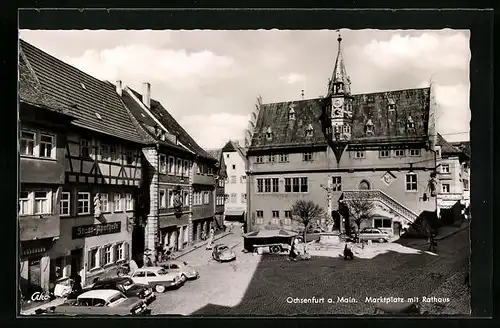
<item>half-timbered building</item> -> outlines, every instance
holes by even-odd
[[[248,223],[252,230],[270,227],[296,228],[290,206],[298,199],[313,200],[335,219],[335,229],[346,229],[350,222],[348,204],[349,200],[361,198],[376,204],[375,216],[362,224],[381,228],[397,235],[420,217],[436,217],[435,176],[436,158],[434,150],[435,142],[435,127],[432,88],[409,89],[356,95],[351,94],[351,85],[342,56],[339,37],[339,50],[326,96],[321,98],[265,104],[260,101],[250,123],[246,138],[248,146]]]
[[[61,147],[60,153],[64,163],[47,169],[62,177],[64,184],[57,200],[60,215],[59,238],[49,252],[52,276],[54,280],[64,279],[79,273],[84,283],[114,268],[118,263],[129,260],[133,229],[139,219],[135,212],[135,203],[142,180],[142,148],[146,145],[143,137],[136,128],[133,118],[126,109],[116,92],[113,84],[99,80],[55,58],[24,41],[20,41],[21,49],[37,81],[43,90],[75,117],[71,124],[71,129],[58,143]],[[59,172],[64,167],[64,174]]]
[[[215,184],[213,173],[215,168],[216,160],[200,147],[159,102],[151,98],[151,85],[147,82],[143,84],[142,94],[128,87],[123,87],[121,81],[117,81],[116,90],[140,127],[151,138],[155,140],[155,145],[143,149],[145,161],[143,165],[147,183],[143,185],[144,202],[147,207],[147,224],[144,232],[145,238],[145,247],[153,252],[163,249],[169,248],[175,251],[188,247],[200,237],[202,227],[207,230],[214,217],[214,190]]]

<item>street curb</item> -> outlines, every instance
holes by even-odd
[[[200,248],[205,247],[207,243],[205,242],[203,242],[198,245],[195,245],[188,250],[177,256],[176,255],[174,259],[178,259],[185,255],[186,255]],[[215,238],[212,240],[215,241],[223,238],[231,234],[234,234],[231,232],[225,232],[213,237]]]
[[[465,226],[458,229],[448,234],[441,237],[435,237],[435,240],[439,241],[445,239],[458,233],[464,230],[469,228],[470,227],[470,223]]]

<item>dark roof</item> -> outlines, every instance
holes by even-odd
[[[20,39],[20,46],[41,87],[45,93],[49,95],[65,108],[68,108],[70,113],[77,118],[72,124],[104,134],[139,143],[144,143],[141,136],[136,129],[128,113],[115,90],[115,86],[111,83],[99,80],[52,56]]]
[[[153,115],[171,134],[176,135],[179,141],[185,146],[197,155],[204,158],[211,160],[216,160],[211,156],[201,147],[197,144],[194,140],[181,126],[162,105],[161,103],[151,98],[149,110]],[[134,90],[129,88],[138,99],[142,102],[142,95]]]
[[[229,141],[228,141],[222,149],[222,152],[238,152],[244,159],[246,156],[246,151],[238,144],[240,143],[231,140]]]
[[[463,141],[459,142],[450,142],[450,144],[459,149],[463,152],[468,156],[470,157],[471,152],[470,145],[470,141]]]
[[[421,88],[365,94],[353,95],[352,109],[353,118],[352,141],[356,142],[398,140],[418,139],[428,135],[427,130],[428,126],[430,97],[430,88]],[[326,99],[322,98],[266,104],[262,105],[257,119],[250,149],[313,146],[327,146],[327,141],[323,133],[321,119]],[[374,127],[372,135],[365,135],[365,126],[370,120]],[[295,112],[295,120],[289,120],[288,115],[291,107]],[[406,129],[407,123],[411,121],[414,123],[414,130]],[[312,136],[306,137],[306,131],[311,124],[312,130]],[[272,137],[269,141],[265,135],[269,128],[272,133]],[[395,111],[390,111],[388,106],[393,103],[396,107]]]
[[[222,153],[222,149],[207,149],[206,151],[213,157],[218,160],[218,167],[217,174],[221,177],[226,177],[226,171],[224,158]]]
[[[437,136],[436,145],[441,146],[441,154],[444,155],[451,155],[461,153],[462,151],[457,148],[453,146],[443,138],[441,134],[438,133]]]
[[[220,158],[222,154],[222,150],[220,149],[206,149],[207,153],[212,157],[220,161]]]

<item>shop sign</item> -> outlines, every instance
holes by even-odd
[[[114,222],[110,223],[102,224],[87,225],[83,226],[73,227],[72,232],[73,239],[85,238],[109,234],[118,233],[121,231],[121,222]]]
[[[45,247],[34,247],[32,248],[22,249],[22,255],[25,256],[37,254],[43,253],[47,250],[46,249]]]

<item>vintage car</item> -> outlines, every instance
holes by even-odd
[[[212,256],[213,259],[219,262],[223,262],[235,260],[236,259],[236,255],[227,245],[223,244],[218,244],[213,247]]]
[[[389,234],[377,228],[363,228],[359,233],[359,241],[369,241],[367,240],[382,242],[388,242],[390,238]]]
[[[169,272],[174,272],[179,274],[185,278],[186,280],[189,279],[195,279],[199,278],[199,274],[197,270],[190,266],[189,266],[187,262],[183,261],[175,260],[168,260],[170,261],[163,262],[159,265],[164,268]]]
[[[130,297],[138,297],[144,300],[146,304],[150,304],[151,302],[155,300],[156,296],[150,286],[145,284],[137,284],[129,277],[115,277],[99,280],[90,287],[91,290],[104,289],[109,289],[121,291],[125,296]]]
[[[134,283],[138,284],[142,284],[151,286],[158,293],[162,293],[169,289],[173,289],[181,287],[184,283],[187,280],[181,276],[179,273],[167,271],[164,267],[144,267],[138,269],[134,271],[130,277]]]
[[[58,315],[143,315],[150,314],[151,311],[146,306],[145,302],[137,297],[133,297],[127,298],[122,292],[115,290],[101,289],[103,290],[92,290],[81,294],[74,300],[69,300],[59,306],[50,308],[49,310],[42,311],[38,311],[39,314]]]

